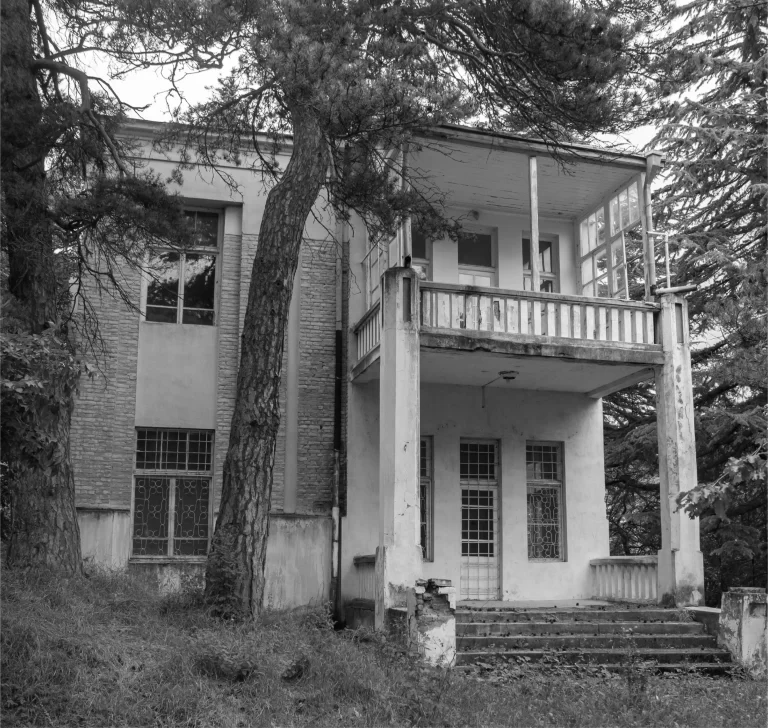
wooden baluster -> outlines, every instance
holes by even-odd
[[[538,300],[533,300],[530,305],[531,309],[531,316],[532,334],[541,336],[542,332],[542,313],[541,302]]]
[[[571,313],[572,309],[570,305],[565,303],[560,304],[559,329],[559,337],[571,338]]]
[[[597,318],[598,328],[596,338],[601,341],[605,341],[608,340],[607,329],[607,309],[602,306],[598,308]]]
[[[520,325],[520,334],[528,334],[530,331],[530,308],[529,301],[525,299],[521,299],[519,302],[520,310],[520,317],[519,321]]]
[[[504,313],[504,299],[495,297],[491,301],[491,330],[495,332],[504,332],[504,327],[505,316]]]
[[[506,299],[506,314],[507,318],[506,329],[508,333],[519,333],[520,329],[519,316],[520,316],[519,307],[519,303],[517,299]]]
[[[557,336],[557,305],[552,302],[546,302],[546,336]]]
[[[478,316],[479,330],[486,331],[492,331],[491,308],[492,299],[488,296],[479,296]]]
[[[463,328],[465,303],[466,296],[463,294],[453,294],[451,298],[451,328],[455,329],[459,329]]]
[[[449,294],[441,292],[437,292],[437,328],[449,328],[451,327]]]
[[[620,311],[616,308],[611,308],[609,311],[610,340],[617,342],[621,341],[620,322]]]
[[[432,326],[431,315],[431,291],[422,290],[422,309],[421,313],[422,317],[422,325],[428,326]]]
[[[633,341],[632,332],[632,312],[628,309],[624,309],[622,313],[622,329],[621,340],[630,343]]]
[[[583,312],[581,304],[574,304],[572,307],[572,338],[579,339],[583,337],[582,329],[582,318]]]
[[[656,343],[655,339],[654,322],[654,316],[653,312],[646,312],[645,315],[646,332],[645,337],[646,343],[651,344]]]
[[[590,340],[595,339],[595,306],[591,304],[586,304],[584,308],[584,327],[583,338]]]

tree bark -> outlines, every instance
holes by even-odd
[[[258,615],[262,605],[273,469],[279,420],[279,396],[284,338],[301,242],[306,221],[324,183],[328,164],[326,143],[317,119],[310,108],[296,105],[291,108],[294,133],[292,156],[280,181],[270,192],[266,201],[252,273],[241,341],[241,357],[229,445],[224,465],[222,491],[218,517],[206,570],[206,599],[222,616],[245,617]]]
[[[22,409],[9,400],[4,403],[2,432],[3,460],[8,464],[7,485],[11,503],[10,534],[7,563],[23,567],[44,566],[72,574],[81,572],[80,537],[75,507],[74,482],[69,460],[70,423],[78,371],[64,336],[48,339],[47,347],[34,347],[34,338],[56,321],[58,291],[53,233],[47,213],[47,194],[44,161],[51,144],[44,119],[44,111],[33,70],[33,29],[29,0],[3,0],[2,11],[2,179],[5,225],[4,249],[8,256],[8,289],[17,302],[12,311],[17,334],[26,338],[32,353],[27,361],[7,356],[3,363],[4,377],[20,378],[26,375],[43,382],[42,392],[29,392],[31,406]]]

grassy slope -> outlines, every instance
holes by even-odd
[[[635,679],[580,673],[507,670],[482,680],[456,672],[423,668],[387,644],[348,633],[334,633],[320,611],[267,615],[255,625],[224,624],[209,617],[194,593],[161,599],[140,582],[127,577],[98,575],[86,580],[64,582],[43,574],[24,575],[4,570],[2,597],[2,684],[3,726],[43,725],[64,726],[292,726],[464,725],[565,726],[766,726],[765,684],[753,681],[688,677]],[[302,656],[309,660],[305,674],[291,682],[280,677],[289,665]]]

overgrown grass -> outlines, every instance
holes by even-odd
[[[160,598],[142,582],[124,575],[97,574],[89,579],[64,581],[43,573],[3,572],[2,667],[3,725],[215,727],[278,726],[378,726],[382,725],[457,726],[507,725],[520,726],[762,726],[766,725],[765,684],[752,681],[681,676],[672,678],[647,677],[641,690],[623,674],[601,676],[594,670],[536,670],[525,666],[473,674],[425,668],[371,635],[334,632],[322,610],[269,614],[254,624],[223,623],[209,616],[194,589],[170,598]],[[298,663],[302,669],[291,681],[284,678],[286,670]]]

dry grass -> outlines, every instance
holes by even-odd
[[[370,635],[334,632],[321,610],[266,615],[255,624],[222,623],[208,615],[194,589],[173,598],[160,598],[142,582],[123,575],[101,574],[85,580],[62,581],[44,573],[24,574],[6,570],[3,575],[2,650],[3,725],[204,727],[437,725],[442,726],[512,725],[517,726],[765,726],[765,684],[744,680],[692,677],[648,678],[640,695],[625,676],[599,676],[592,672],[520,669],[487,673],[482,677],[425,668]],[[282,679],[286,669],[302,657],[303,674],[290,681]]]

